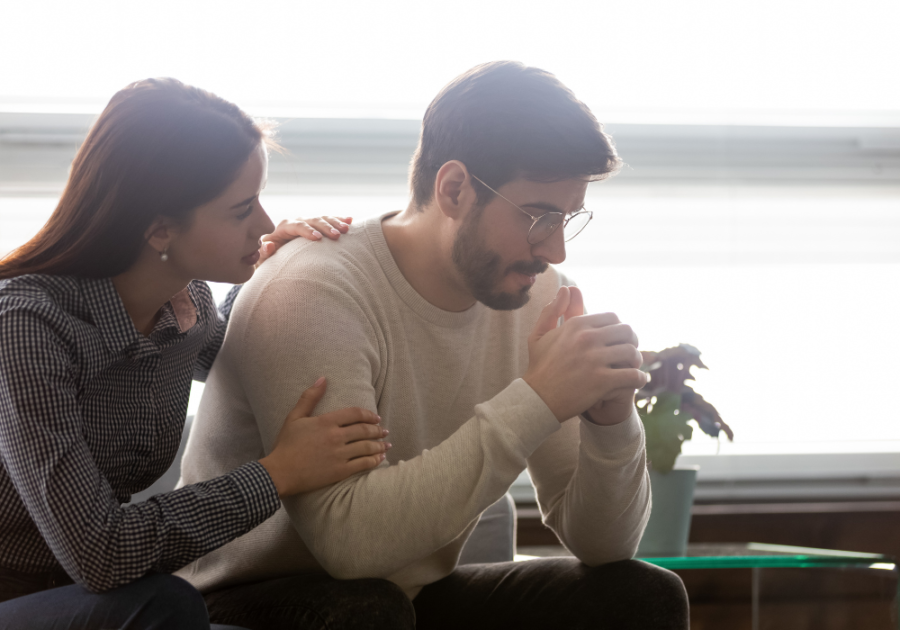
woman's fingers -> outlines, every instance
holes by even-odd
[[[348,476],[354,474],[376,468],[385,458],[384,453],[361,457],[350,460],[346,465],[346,472]]]
[[[328,413],[321,416],[322,421],[328,422],[340,427],[346,427],[357,423],[378,424],[381,420],[380,416],[373,412],[362,408],[345,408]]]
[[[361,440],[380,440],[388,435],[388,431],[384,429],[378,424],[362,423],[356,423],[342,428],[343,434],[343,438],[344,443],[349,443]]]
[[[304,392],[282,426],[271,452],[259,461],[266,469],[280,497],[289,496],[318,489],[344,479],[350,475],[376,467],[385,460],[384,454],[392,445],[381,440],[389,433],[379,425],[381,418],[370,410],[359,408],[342,409],[319,416],[313,416],[314,409],[325,393],[327,381],[322,377]]]
[[[374,455],[383,454],[392,448],[392,443],[369,440],[364,440],[348,444],[343,453],[348,460]]]
[[[333,240],[337,240],[340,235],[349,231],[349,223],[340,218],[332,216],[323,216],[307,220],[308,223],[316,228],[325,236]]]
[[[350,227],[350,222],[352,222],[352,218],[348,221],[341,217],[329,216],[323,216],[322,218],[342,233],[348,232]]]
[[[278,247],[298,237],[302,237],[311,240],[320,240],[323,236],[310,222],[300,218],[292,220],[282,220],[276,227],[275,232],[263,236],[261,240],[275,243]]]
[[[335,240],[343,233],[348,233],[352,217],[323,216],[310,219],[299,218],[292,220],[282,220],[276,227],[275,232],[262,236],[262,246],[260,250],[261,256],[257,266],[276,252],[278,248],[296,238],[300,237],[315,241],[320,240],[324,237]]]
[[[325,377],[320,377],[312,386],[304,391],[289,416],[289,418],[298,418],[311,417],[316,406],[324,394],[326,389],[326,381]]]

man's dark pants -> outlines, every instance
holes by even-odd
[[[304,575],[230,588],[205,596],[212,622],[239,625],[255,630],[370,630],[395,628],[429,630],[563,629],[638,630],[682,630],[689,627],[687,598],[682,581],[673,573],[634,559],[591,568],[572,558],[550,558],[537,560],[461,566],[443,580],[427,585],[411,604],[399,588],[383,580],[337,580],[321,575]]]

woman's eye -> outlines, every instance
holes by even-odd
[[[237,216],[238,219],[241,220],[245,219],[251,215],[253,210],[254,205],[250,204],[245,211],[238,215]]]

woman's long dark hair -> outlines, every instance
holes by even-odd
[[[33,273],[95,277],[110,277],[126,271],[136,260],[144,244],[146,231],[157,216],[166,216],[186,225],[190,222],[192,210],[223,193],[256,146],[267,139],[267,131],[235,105],[208,92],[168,78],[137,81],[115,94],[91,129],[75,157],[64,192],[50,219],[32,239],[0,260],[0,279]]]

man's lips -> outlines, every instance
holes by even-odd
[[[536,281],[536,276],[534,275],[530,275],[522,274],[520,273],[519,275],[523,276],[523,277],[527,283],[533,285]]]

